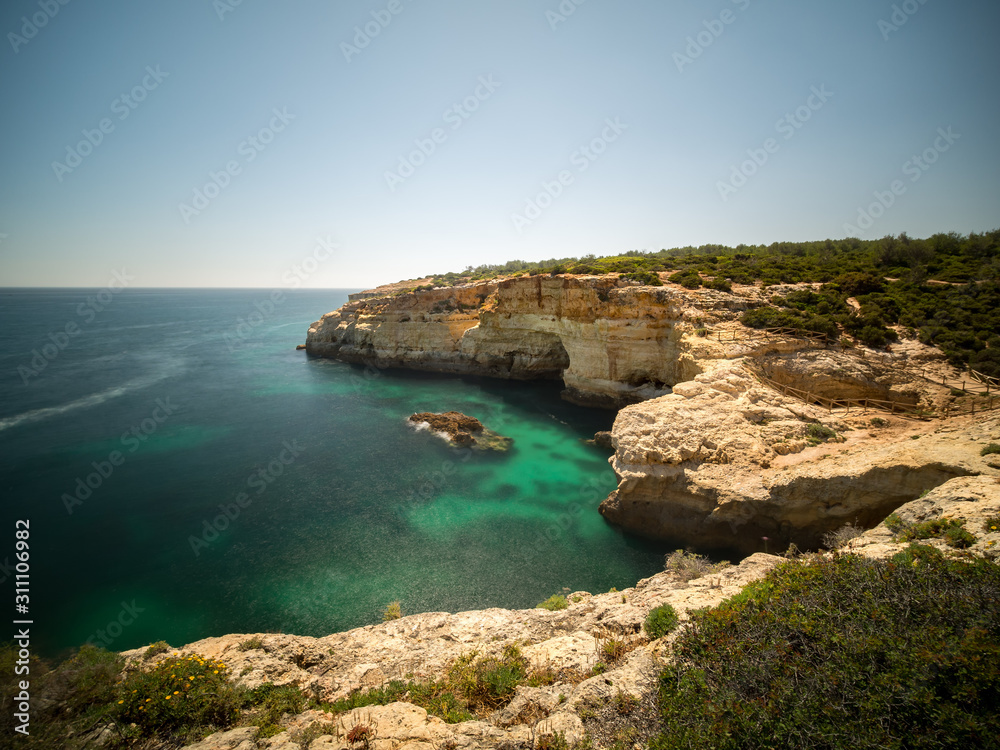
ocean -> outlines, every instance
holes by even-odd
[[[29,521],[28,611],[13,616],[32,620],[32,650],[54,658],[88,641],[116,651],[164,640],[174,646],[225,633],[279,632],[318,636],[379,621],[387,604],[399,600],[403,613],[530,607],[558,592],[623,588],[662,569],[664,546],[629,537],[604,522],[596,508],[616,484],[605,451],[583,443],[598,430],[611,428],[613,412],[575,407],[559,399],[560,383],[525,383],[380,370],[313,358],[298,350],[310,323],[346,302],[348,290],[163,290],[1,289],[0,294],[0,590],[11,608],[15,604],[15,522]],[[460,410],[515,441],[508,453],[463,452],[406,422],[411,412]]]

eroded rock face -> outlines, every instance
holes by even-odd
[[[932,422],[907,422],[880,412],[839,417],[763,386],[740,361],[721,363],[687,383],[676,385],[670,395],[621,410],[613,428],[616,453],[611,462],[620,484],[602,505],[601,511],[610,521],[638,534],[709,547],[736,548],[747,552],[767,549],[783,551],[791,542],[804,549],[817,548],[824,534],[850,522],[869,528],[898,507],[954,477],[980,473],[997,474],[979,454],[975,436],[999,434],[1000,417]],[[821,438],[824,427],[836,433],[835,438]],[[888,426],[873,429],[872,418]]]
[[[382,367],[397,367],[515,379],[562,378],[568,398],[582,403],[617,406],[665,394],[673,384],[689,379],[702,370],[699,360],[711,349],[693,335],[698,328],[715,321],[730,320],[749,307],[760,303],[755,291],[743,297],[709,290],[694,292],[676,287],[637,286],[609,277],[534,276],[354,301],[314,323],[308,331],[306,348],[311,354]],[[719,347],[708,356],[726,356]]]

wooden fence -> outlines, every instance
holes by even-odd
[[[772,328],[758,329],[746,328],[742,330],[718,330],[714,332],[717,340],[721,342],[729,341],[752,340],[769,337],[776,337],[785,336],[806,339],[818,344],[825,346],[829,344],[829,340],[825,334],[796,328]]]
[[[974,400],[967,404],[948,405],[943,412],[936,412],[905,402],[881,399],[863,398],[833,399],[780,383],[760,373],[754,372],[755,377],[761,382],[786,395],[792,396],[805,402],[825,408],[832,414],[834,410],[849,415],[853,409],[867,415],[869,409],[904,418],[922,420],[937,418],[944,419],[968,414],[973,415],[994,410],[1000,407],[1000,397],[989,396],[987,400],[978,402]]]
[[[993,392],[1000,392],[1000,378],[992,377],[971,369],[958,378],[941,377],[929,374],[923,369],[919,375],[928,381],[968,393],[989,395]]]
[[[780,383],[760,373],[755,373],[758,380],[763,383],[786,395],[792,396],[805,402],[825,408],[832,413],[836,410],[843,410],[845,414],[850,414],[852,408],[866,415],[871,410],[884,412],[897,416],[913,419],[924,419],[931,418],[937,415],[916,405],[898,401],[868,398],[854,399],[855,398],[837,399],[830,398]]]

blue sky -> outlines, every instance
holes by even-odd
[[[0,176],[0,286],[104,286],[115,269],[126,268],[136,286],[361,287],[486,263],[714,243],[745,243],[989,230],[1000,226],[1000,102],[998,98],[1000,4],[979,0],[794,2],[790,0],[718,0],[684,3],[643,0],[285,0],[172,0],[8,0],[0,13],[0,84],[4,105]]]

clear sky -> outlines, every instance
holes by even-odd
[[[735,244],[908,233],[919,238],[941,231],[984,231],[1000,226],[999,4],[993,0],[716,0],[686,3],[648,0],[141,0],[6,0],[0,12],[0,86],[3,104],[0,161],[0,286],[104,286],[114,270],[126,268],[134,286],[360,287],[488,263],[715,243]]]

